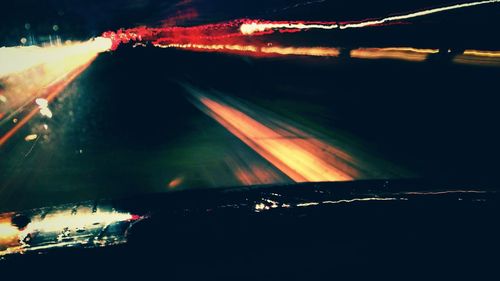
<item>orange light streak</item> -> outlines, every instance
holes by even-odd
[[[421,49],[401,47],[393,47],[391,48],[362,48],[351,50],[350,55],[352,58],[373,59],[397,59],[411,61],[425,61],[429,54],[434,54],[440,51],[436,49]]]
[[[307,139],[290,137],[261,123],[235,108],[216,100],[200,94],[195,94],[196,97],[200,104],[199,106],[208,114],[233,134],[286,175],[296,182],[346,181],[354,179],[352,177],[335,166],[336,161],[335,156],[315,145],[314,141]]]
[[[495,51],[477,50],[465,50],[463,54],[466,55],[477,56],[481,57],[485,57],[500,58],[500,51]]]
[[[253,56],[267,56],[284,55],[307,56],[339,57],[340,52],[338,48],[324,47],[285,47],[281,46],[263,47],[252,45],[242,45],[214,44],[210,45],[196,44],[170,44],[166,45],[156,44],[155,47],[166,48],[174,48],[215,52],[226,52],[250,55]]]
[[[475,50],[465,50],[462,54],[457,56],[453,58],[453,62],[462,64],[466,64],[484,66],[500,66],[500,51]]]

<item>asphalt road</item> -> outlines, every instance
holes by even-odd
[[[187,189],[282,183],[320,179],[357,180],[379,178],[435,178],[492,181],[496,178],[496,162],[500,154],[496,133],[499,116],[496,100],[500,68],[470,66],[439,62],[415,62],[326,58],[285,57],[277,59],[259,59],[212,53],[197,53],[150,48],[126,48],[103,54],[50,105],[53,115],[50,119],[40,116],[34,118],[0,149],[0,211],[18,210],[90,199],[126,197],[136,194]],[[296,167],[297,159],[292,157],[296,153],[301,160],[311,156],[302,167]],[[40,136],[33,142],[24,138],[34,132]],[[289,152],[277,153],[287,147]]]

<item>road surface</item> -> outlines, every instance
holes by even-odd
[[[496,99],[499,68],[461,65],[444,62],[410,62],[394,60],[373,60],[290,56],[281,58],[253,58],[211,53],[198,53],[166,49],[124,47],[112,53],[103,53],[50,104],[51,118],[37,114],[0,148],[0,211],[10,211],[92,199],[125,197],[137,194],[199,188],[208,188],[315,181],[350,180],[415,177],[493,180],[496,173],[495,164],[500,154],[496,133],[498,114]]]

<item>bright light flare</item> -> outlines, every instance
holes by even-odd
[[[88,41],[72,43],[62,45],[41,47],[34,46],[22,47],[0,48],[0,80],[4,86],[2,93],[4,108],[0,113],[3,117],[0,126],[7,125],[10,120],[17,119],[16,115],[30,107],[34,108],[3,135],[0,139],[0,147],[34,116],[37,112],[51,119],[54,113],[49,109],[48,104],[74,80],[79,74],[85,70],[96,57],[100,53],[110,50],[113,43],[109,38],[99,37]]]
[[[66,64],[72,64],[71,61],[83,59],[90,56],[94,56],[99,53],[107,51],[111,49],[113,42],[109,38],[99,37],[85,42],[79,42],[60,45],[41,47],[37,46],[19,47],[4,47],[0,48],[0,78],[27,70],[33,67],[44,64],[53,64],[57,63]]]
[[[132,215],[128,213],[102,211],[92,212],[90,209],[85,212],[80,211],[75,215],[68,211],[50,214],[43,218],[36,217],[21,233],[21,235],[25,235],[36,232],[50,232],[61,231],[65,228],[72,230],[77,229],[88,228],[95,224],[107,225],[116,222],[132,220]]]
[[[471,56],[484,57],[496,58],[500,58],[500,51],[494,51],[476,50],[465,50],[463,53],[463,55]]]
[[[330,30],[339,28],[339,25],[337,23],[323,22],[317,22],[319,23],[311,22],[287,22],[255,21],[251,21],[241,24],[240,29],[241,33],[245,35],[251,35],[257,33],[263,33],[268,31],[277,30],[291,30],[316,29]]]

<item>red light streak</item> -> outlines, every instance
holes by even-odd
[[[288,55],[324,56],[331,57],[338,56],[338,49],[326,47],[315,47],[281,46],[275,42],[274,46],[267,46],[267,43],[255,37],[271,34],[275,32],[284,33],[292,33],[315,29],[326,30],[340,30],[401,23],[402,20],[407,20],[447,11],[489,4],[499,3],[500,0],[485,0],[433,8],[381,18],[349,22],[331,21],[274,21],[255,19],[238,19],[226,22],[183,27],[177,26],[156,27],[152,28],[143,26],[129,29],[121,29],[116,32],[110,31],[103,33],[103,37],[111,39],[113,43],[111,49],[116,49],[121,43],[138,42],[149,42],[156,47],[188,49],[194,51],[234,53],[245,55],[265,57],[269,56]],[[399,58],[404,60],[419,61],[425,60],[428,56],[417,49],[409,50],[392,50],[382,49],[378,50],[374,49],[360,49],[350,53],[359,58]],[[176,22],[176,18],[186,19],[198,17],[194,10],[187,10],[171,18],[168,23]]]
[[[360,28],[372,26],[383,25],[443,12],[453,10],[488,4],[500,3],[500,0],[486,0],[473,2],[457,4],[386,17],[377,19],[370,19],[350,22],[328,21],[274,21],[255,19],[239,19],[227,22],[187,27],[180,27],[176,26],[155,28],[141,27],[129,29],[122,29],[115,32],[110,31],[103,33],[103,37],[111,38],[114,42],[114,49],[121,43],[127,43],[131,41],[150,41],[154,44],[205,44],[214,43],[209,41],[217,39],[262,35],[272,33],[275,31],[286,32],[296,32],[304,30],[319,29],[323,30]],[[182,14],[175,16],[166,22],[177,22],[176,18],[188,19],[197,17],[197,13],[193,9]]]

